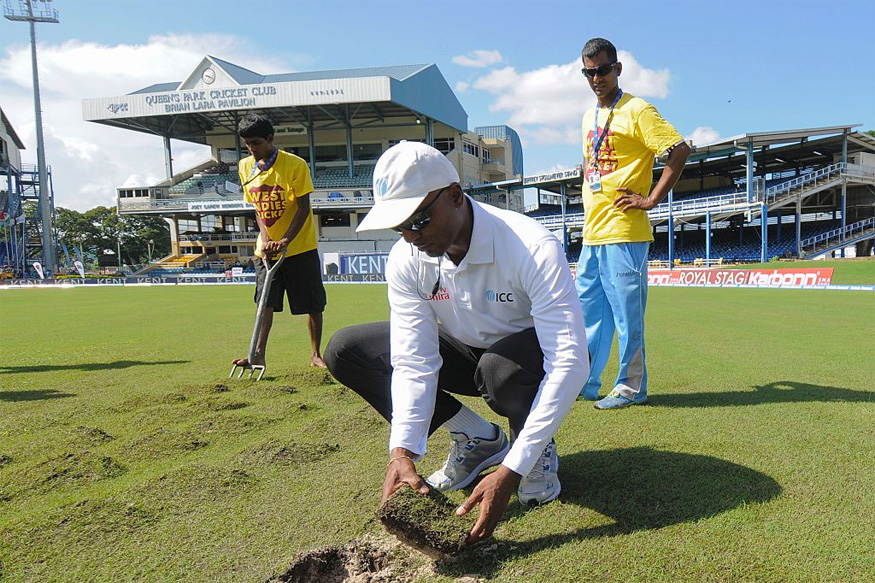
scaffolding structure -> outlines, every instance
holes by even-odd
[[[53,195],[46,161],[42,122],[42,113],[39,84],[35,23],[59,23],[58,12],[49,5],[51,0],[19,0],[17,9],[13,0],[6,0],[3,12],[5,18],[11,21],[28,22],[30,30],[36,137],[37,141],[37,169],[35,173],[21,172],[22,188],[18,189],[20,193],[30,188],[36,188],[39,211],[35,214],[40,217],[41,255],[43,269],[52,274],[58,270],[57,253],[57,241],[54,235],[53,221],[54,215]],[[24,257],[28,256],[29,243],[25,234],[23,247]],[[31,176],[26,180],[28,174],[35,174],[36,177]],[[17,222],[19,215],[12,215]],[[9,194],[13,192],[10,187]]]
[[[44,260],[43,245],[43,226],[47,223],[43,220],[40,202],[40,173],[37,165],[23,164],[20,169],[10,164],[8,160],[3,160],[0,164],[0,210],[3,216],[2,225],[3,241],[0,245],[1,267],[12,271],[16,277],[29,277],[36,276],[32,263]],[[51,166],[46,167],[47,184],[46,192],[50,201],[49,210],[51,217],[49,224],[54,225],[54,212]],[[53,231],[49,235],[52,247],[53,255],[57,258],[57,233]],[[29,201],[34,201],[34,205],[25,205]]]

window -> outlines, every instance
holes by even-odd
[[[179,233],[191,233],[198,232],[198,225],[196,220],[186,219],[180,219],[178,222]]]
[[[350,218],[348,213],[324,213],[326,214],[319,214],[321,227],[350,227]]]
[[[405,141],[410,142],[414,142],[423,143],[426,141],[422,139],[410,139],[404,138],[406,139],[402,139],[394,140],[392,139],[388,140],[388,146],[392,146]]]
[[[216,217],[215,215],[206,215],[201,217],[201,231],[206,232],[216,230],[219,225],[221,225],[220,217]]]
[[[463,151],[468,154],[479,158],[479,147],[468,141],[463,141]]]
[[[127,189],[125,190],[119,190],[118,193],[119,198],[149,198],[149,193],[148,189]]]
[[[455,147],[455,142],[454,138],[439,138],[434,140],[434,147],[438,150],[445,155],[452,151]]]

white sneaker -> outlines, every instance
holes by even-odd
[[[559,458],[557,454],[555,441],[551,440],[528,475],[521,479],[518,489],[518,497],[521,503],[525,505],[543,504],[552,501],[559,495],[561,487],[558,477]]]
[[[464,432],[450,432],[452,443],[448,457],[443,467],[427,478],[426,482],[437,490],[446,492],[466,487],[485,469],[500,464],[510,449],[510,445],[506,435],[499,426],[493,423],[492,425],[497,435],[492,439],[487,439],[480,437],[469,438]]]

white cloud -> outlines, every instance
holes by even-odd
[[[453,63],[466,67],[483,68],[502,62],[503,58],[499,51],[495,50],[476,50],[466,55],[460,55],[452,58]]]
[[[713,128],[709,126],[698,126],[685,138],[691,141],[696,146],[701,146],[717,142],[722,139],[719,133]]]
[[[455,89],[456,93],[462,93],[466,92],[469,87],[469,85],[467,82],[459,81],[455,84]]]
[[[288,72],[291,68],[276,60],[260,60],[251,56],[258,53],[246,40],[231,35],[204,34],[152,36],[144,44],[108,45],[72,40],[57,44],[40,43],[38,49],[39,71],[46,160],[52,168],[55,205],[82,211],[98,206],[115,206],[116,188],[124,186],[147,186],[165,178],[163,140],[157,136],[86,122],[82,118],[82,99],[123,95],[156,83],[183,81],[205,55],[212,55],[260,73]],[[27,148],[22,153],[23,163],[36,164],[36,149],[30,46],[24,44],[7,46],[0,60],[0,92],[3,110]],[[173,140],[174,171],[178,172],[210,158],[208,147]]]
[[[531,172],[534,175],[555,173],[556,172],[567,170],[569,169],[567,165],[557,164],[553,164],[548,167],[539,169]]]
[[[582,65],[578,59],[566,64],[550,65],[537,69],[520,72],[510,66],[494,70],[474,81],[473,87],[496,96],[489,110],[495,112],[507,112],[509,125],[517,130],[523,137],[540,144],[574,144],[580,142],[580,121],[584,112],[595,104],[596,99],[580,71]],[[623,64],[621,87],[639,97],[667,97],[670,74],[668,70],[650,70],[640,65],[629,52],[619,51],[619,59]]]
[[[625,51],[618,51],[618,59],[622,64],[621,87],[633,94],[642,97],[666,98],[668,94],[668,84],[670,80],[670,72],[666,69],[656,70],[646,69],[629,53]]]
[[[526,130],[527,135],[532,141],[541,144],[572,145],[581,141],[581,130],[579,125],[558,128],[545,126],[539,126]]]

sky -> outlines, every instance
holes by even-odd
[[[468,113],[468,127],[508,124],[522,136],[526,175],[574,167],[581,159],[580,117],[596,101],[580,71],[580,52],[587,39],[602,36],[617,45],[623,65],[620,87],[649,101],[686,137],[699,145],[751,132],[861,124],[860,130],[875,130],[875,0],[757,0],[661,1],[461,0],[259,0],[53,0],[61,23],[36,25],[46,159],[52,170],[56,206],[82,211],[98,206],[114,206],[117,187],[148,186],[165,178],[162,138],[82,121],[82,99],[123,95],[156,83],[184,80],[207,54],[264,74],[408,64],[436,64]],[[37,163],[29,31],[27,23],[0,19],[0,106],[25,145],[23,163]],[[209,159],[208,147],[173,141],[174,171],[179,171]],[[0,0],[15,9],[20,0]]]

